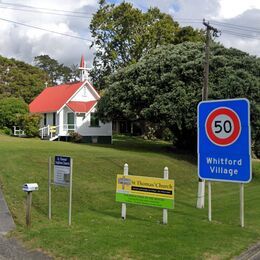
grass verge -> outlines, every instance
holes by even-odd
[[[0,181],[7,201],[17,226],[14,235],[21,238],[30,248],[41,248],[56,257],[86,259],[198,259],[228,259],[238,254],[260,238],[260,206],[259,202],[260,192],[260,161],[253,161],[253,181],[245,186],[245,228],[239,228],[239,185],[226,183],[212,183],[212,223],[207,222],[207,204],[205,209],[196,209],[197,179],[196,158],[186,154],[177,154],[171,151],[169,144],[160,142],[151,142],[129,137],[116,137],[113,145],[90,145],[59,142],[46,142],[35,139],[23,139],[0,136]],[[169,211],[169,225],[161,225],[162,209],[132,205],[127,205],[127,221],[122,221],[120,217],[121,205],[115,202],[115,188],[116,174],[122,173],[124,163],[129,163],[129,174],[158,177],[162,177],[165,165],[169,168],[170,178],[174,179],[176,184],[175,197],[175,209]],[[66,155],[74,158],[72,226],[68,228],[68,189],[61,187],[52,187],[53,219],[48,221],[48,156]],[[28,182],[38,182],[40,190],[33,193],[32,224],[31,229],[27,230],[25,226],[25,194],[22,190],[22,184]]]

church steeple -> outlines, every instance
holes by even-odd
[[[79,68],[80,72],[81,70],[80,81],[84,82],[82,81],[88,80],[88,71],[86,67],[86,63],[84,59],[84,57],[82,54]]]

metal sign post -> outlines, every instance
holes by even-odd
[[[212,203],[211,196],[211,183],[212,182],[208,181],[208,220],[211,221],[212,221],[212,210],[211,201]]]
[[[71,220],[72,204],[72,179],[73,171],[72,173],[73,165],[73,159],[71,159],[71,164],[70,169],[71,167],[70,172],[70,181],[69,196],[69,225],[71,225]]]
[[[52,215],[51,208],[51,161],[52,163],[51,157],[49,157],[48,166],[48,192],[49,206],[49,210],[48,214],[49,212],[48,216],[50,220],[51,218],[51,213]]]
[[[240,185],[240,223],[241,227],[244,227],[244,185],[242,182]]]
[[[243,183],[247,183],[251,181],[251,146],[249,101],[246,99],[228,99],[226,100],[204,101],[199,103],[198,108],[198,174],[201,179],[209,181],[208,186],[209,207],[208,212],[209,221],[211,221],[211,181],[232,182],[239,183],[242,185],[240,189],[240,212],[241,226],[244,227],[244,190]]]
[[[51,194],[51,184],[58,185],[58,186],[69,187],[69,199],[68,222],[69,226],[71,225],[72,207],[72,177],[73,171],[72,173],[73,165],[73,160],[71,157],[61,156],[55,156],[54,161],[54,180],[53,184],[51,176],[52,176],[51,170],[52,166],[51,157],[49,157],[48,178],[48,183],[49,203],[49,218],[50,220],[52,216],[51,201],[52,201]]]

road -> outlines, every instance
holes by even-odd
[[[52,258],[39,251],[31,251],[25,248],[16,240],[12,238],[6,238],[5,235],[6,234],[12,230],[15,229],[15,225],[12,217],[10,213],[1,190],[0,188],[0,260],[29,260],[33,259],[42,260],[47,260],[52,259]]]

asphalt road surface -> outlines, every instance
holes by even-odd
[[[8,239],[2,236],[0,236],[0,260],[42,260],[53,259],[38,251],[29,251],[23,247],[14,239]]]
[[[12,238],[7,238],[3,235],[16,228],[12,217],[5,201],[2,193],[0,188],[0,260],[32,260],[30,259],[39,260],[52,259],[41,252],[39,251],[31,251],[23,247],[19,242]]]

